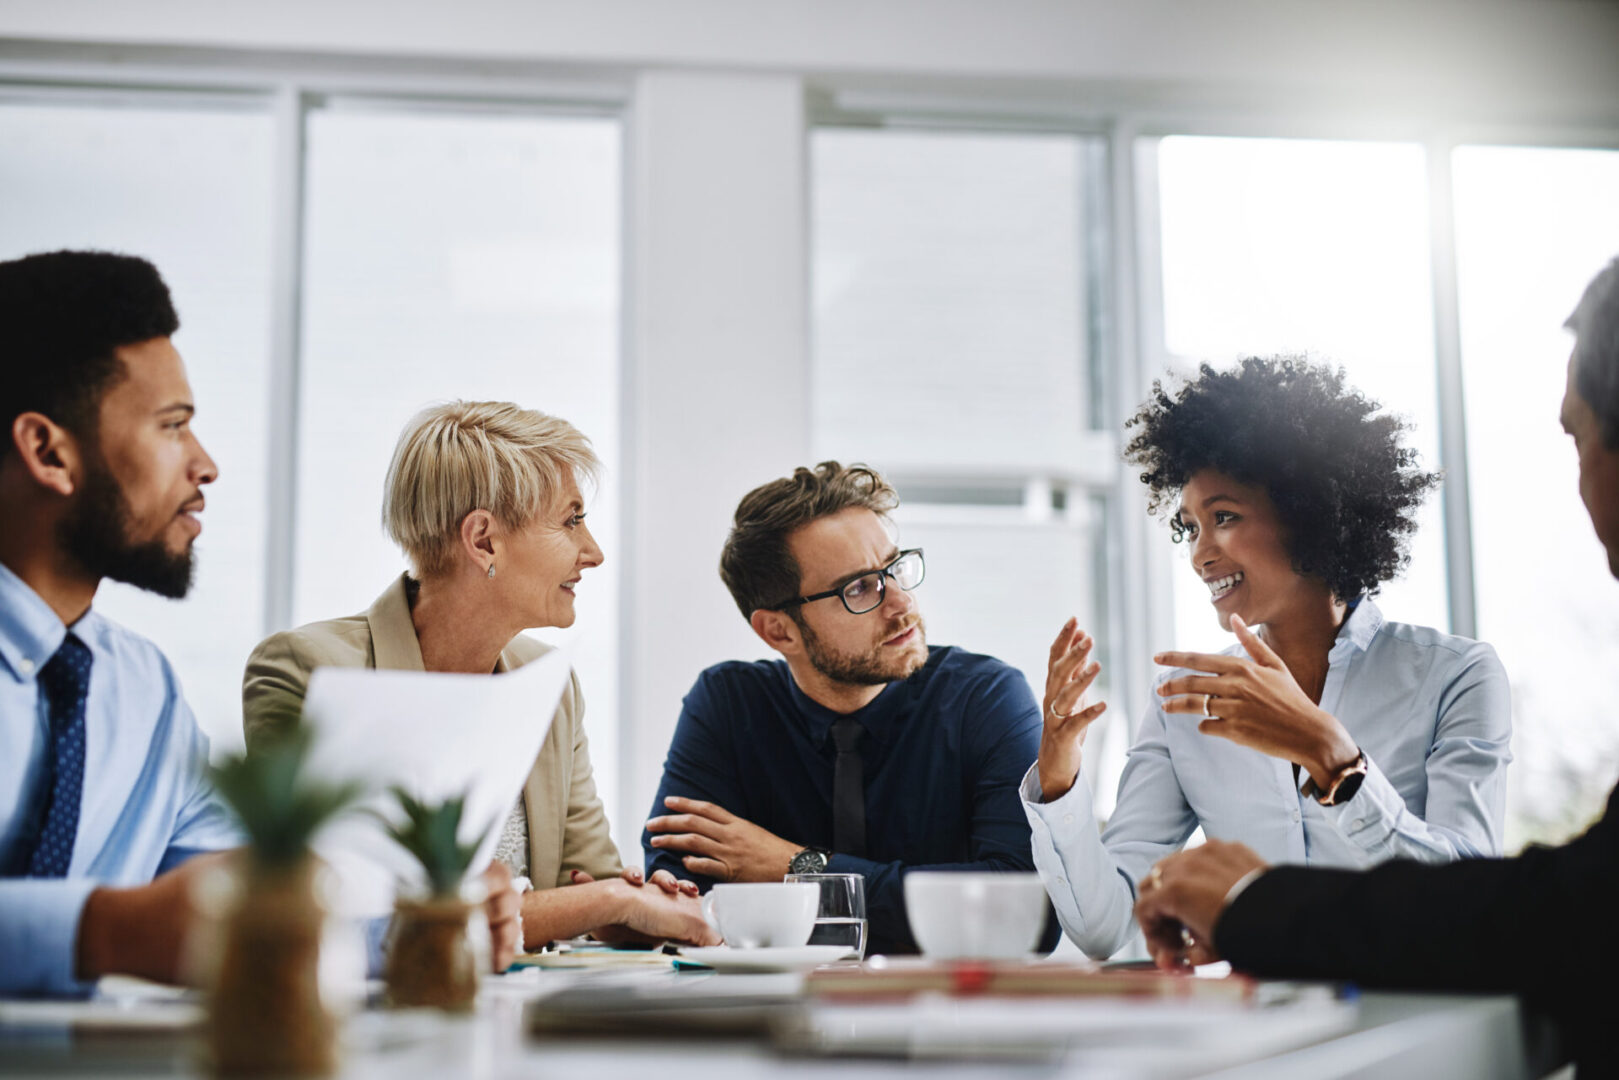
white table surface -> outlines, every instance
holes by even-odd
[[[763,1075],[788,1077],[895,1078],[923,1073],[970,1080],[1038,1080],[1084,1076],[1160,1080],[1205,1075],[1306,1080],[1337,1077],[1460,1077],[1509,1080],[1538,1077],[1556,1063],[1553,1051],[1513,998],[1376,993],[1341,1002],[1324,988],[1310,988],[1277,1005],[1241,1006],[1209,1001],[1129,1002],[1081,999],[918,999],[903,1005],[816,1006],[810,1014],[829,1044],[872,1039],[910,1049],[905,1057],[783,1055],[758,1040],[531,1038],[523,1016],[528,1003],[583,986],[624,985],[677,989],[684,998],[743,993],[779,1000],[792,997],[797,977],[661,973],[656,971],[575,973],[532,970],[487,980],[477,1013],[457,1018],[426,1011],[356,1013],[345,1024],[342,1076],[363,1080],[411,1080],[431,1077],[514,1078],[750,1080]],[[0,1075],[165,1077],[204,1075],[193,1036],[171,1030],[196,1004],[144,998],[62,1007],[43,1003],[0,1003]],[[150,1021],[153,1030],[72,1029],[62,1021],[97,1011],[124,1010],[135,1025]]]

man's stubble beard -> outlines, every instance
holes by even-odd
[[[927,662],[925,623],[918,614],[910,624],[900,623],[880,640],[885,642],[914,624],[917,631],[917,641],[922,647],[920,658],[914,658],[907,649],[905,666],[897,668],[891,663],[884,667],[881,641],[864,654],[852,655],[837,652],[825,646],[807,622],[795,620],[802,633],[808,659],[817,672],[830,680],[848,685],[882,685],[907,678]]]
[[[71,558],[93,577],[114,579],[171,599],[182,599],[190,589],[194,568],[194,556],[190,543],[182,553],[176,554],[167,549],[161,537],[139,542],[129,540],[133,515],[125,496],[98,453],[88,463],[80,497],[58,526],[58,540]]]

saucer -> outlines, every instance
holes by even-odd
[[[798,970],[835,962],[850,955],[849,947],[841,945],[811,945],[787,947],[736,948],[722,945],[710,947],[684,947],[679,951],[682,959],[706,965],[723,972],[777,972]]]

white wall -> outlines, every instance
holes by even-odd
[[[636,82],[629,163],[630,307],[625,436],[635,494],[626,500],[625,654],[620,728],[622,805],[614,819],[621,846],[629,857],[658,781],[681,698],[701,669],[721,659],[765,654],[718,579],[718,558],[735,505],[749,489],[802,463],[808,450],[806,251],[802,91],[796,79],[778,76],[649,73]]]
[[[841,79],[975,79],[1002,89],[1006,80],[1056,82],[1105,95],[1111,85],[1181,103],[1200,98],[1229,101],[1286,87],[1290,98],[1336,99],[1403,112],[1460,111],[1488,119],[1607,115],[1619,107],[1619,5],[1588,0],[1366,0],[1350,3],[1255,0],[592,0],[278,0],[274,3],[219,3],[215,0],[0,0],[0,36],[60,41],[174,45],[619,66],[780,71]]]

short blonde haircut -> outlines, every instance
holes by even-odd
[[[382,511],[383,530],[406,552],[418,577],[441,573],[451,566],[462,520],[474,509],[488,510],[504,527],[520,528],[551,507],[570,475],[580,484],[597,480],[602,466],[587,437],[563,419],[507,402],[453,402],[427,408],[411,419],[402,432],[387,473]]]

